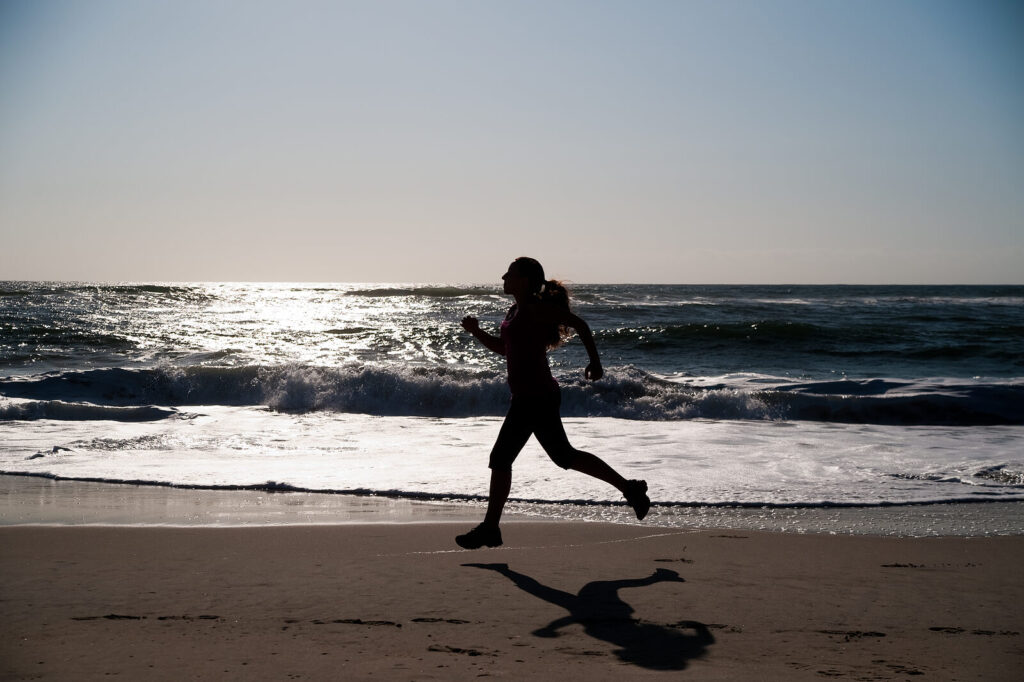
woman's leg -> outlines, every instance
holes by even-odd
[[[610,484],[625,494],[628,481],[600,458],[593,454],[576,449],[569,442],[560,417],[560,397],[556,395],[535,414],[534,432],[539,442],[552,460],[560,467],[575,470],[591,476]]]
[[[629,505],[633,508],[638,520],[642,520],[648,513],[651,503],[647,493],[647,483],[642,480],[628,480],[623,477],[599,457],[583,451],[575,450],[576,456],[568,466],[572,469],[584,473],[615,486],[623,495]]]
[[[510,493],[512,474],[512,465],[532,433],[531,404],[513,398],[489,457],[489,466],[491,473],[487,511],[481,526],[488,532],[497,530],[506,503]]]
[[[490,455],[489,465],[491,472],[488,506],[483,523],[463,535],[456,536],[456,544],[467,549],[476,549],[484,546],[495,547],[503,544],[499,526],[501,516],[510,492],[512,476],[512,464],[531,434],[529,419],[523,418],[522,410],[513,401]]]
[[[492,469],[491,473],[488,505],[483,525],[498,527],[503,509],[510,493],[512,477],[511,471],[503,471]]]
[[[646,493],[647,483],[640,480],[627,480],[600,458],[590,453],[579,450],[571,446],[565,433],[560,414],[560,397],[556,397],[537,418],[534,425],[534,434],[551,459],[560,467],[581,472],[610,484],[620,491],[634,510],[638,519],[643,519],[647,514],[650,507],[650,501]]]
[[[600,458],[587,452],[575,450],[575,457],[569,465],[569,468],[586,474],[610,484],[621,492],[626,493],[627,480]]]

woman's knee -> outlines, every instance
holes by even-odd
[[[505,473],[511,475],[513,464],[519,452],[512,453],[497,451],[492,451],[489,459],[488,466],[491,471]]]
[[[552,462],[561,468],[567,470],[575,468],[581,456],[587,454],[580,451],[570,447],[570,448],[553,452],[549,451],[548,455]]]

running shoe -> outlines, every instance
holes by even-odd
[[[455,538],[457,544],[466,549],[477,549],[483,546],[494,547],[501,546],[503,543],[501,533],[498,527],[489,527],[481,524],[465,534],[460,535]]]
[[[638,520],[642,520],[647,514],[651,506],[651,502],[647,494],[648,487],[646,481],[642,480],[628,480],[624,495],[628,503],[633,509]]]

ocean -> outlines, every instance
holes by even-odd
[[[458,325],[470,313],[494,332],[511,302],[497,284],[89,283],[1,282],[0,287],[0,474],[194,488],[331,492],[453,502],[479,500],[487,493],[487,457],[508,402],[502,358],[487,351]],[[1024,286],[708,286],[571,284],[574,311],[591,324],[607,376],[594,384],[582,378],[587,356],[577,338],[548,356],[563,393],[563,417],[573,445],[599,455],[629,478],[646,478],[655,504],[649,523],[669,526],[718,509],[743,509],[770,517],[775,510],[871,509],[1024,501]],[[513,508],[560,518],[628,519],[617,491],[577,473],[561,471],[531,441],[515,465]]]

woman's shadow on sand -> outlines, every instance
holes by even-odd
[[[683,670],[689,661],[704,654],[706,647],[715,641],[705,624],[684,620],[669,626],[641,621],[633,617],[634,609],[619,597],[618,591],[624,588],[648,586],[660,582],[685,582],[676,572],[661,568],[646,578],[590,582],[583,586],[576,595],[543,585],[533,578],[512,570],[504,563],[470,563],[462,565],[495,571],[509,578],[517,587],[534,596],[566,609],[570,614],[532,632],[537,637],[558,637],[560,628],[576,623],[582,625],[587,635],[620,647],[614,653],[623,661],[646,668],[665,670]]]

